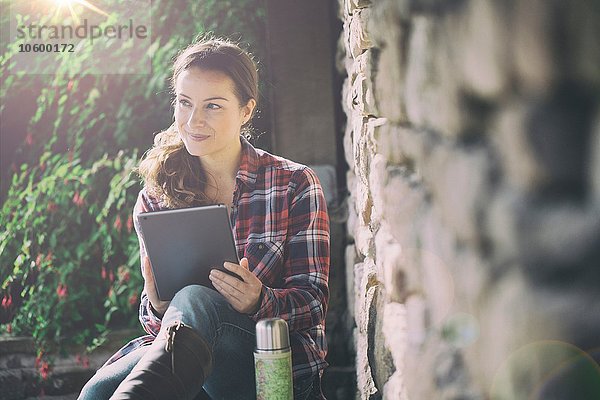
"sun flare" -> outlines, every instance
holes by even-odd
[[[106,12],[90,2],[86,0],[53,0],[54,4],[57,6],[54,14],[54,18],[59,18],[62,16],[64,8],[67,8],[73,20],[77,24],[79,24],[79,17],[75,11],[73,7],[76,4],[80,4],[88,9],[97,13],[108,17],[109,16]]]

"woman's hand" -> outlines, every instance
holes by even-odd
[[[151,267],[150,261],[148,256],[144,256],[143,265],[144,289],[147,295],[151,305],[153,309],[157,312],[159,317],[163,316],[169,305],[170,301],[161,301],[158,296],[155,285],[153,273]]]
[[[262,282],[249,270],[248,259],[244,257],[240,262],[240,265],[228,262],[224,262],[224,267],[228,270],[238,275],[243,281],[216,269],[211,270],[209,277],[215,288],[223,295],[236,311],[246,314],[253,314],[258,310],[261,291],[262,289]]]

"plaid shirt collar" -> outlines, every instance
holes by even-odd
[[[249,189],[253,189],[257,179],[257,173],[259,165],[259,157],[257,151],[244,136],[240,136],[242,147],[242,153],[240,166],[235,180],[239,180],[245,184]]]

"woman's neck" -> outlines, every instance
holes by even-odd
[[[240,167],[242,147],[240,141],[237,141],[236,144],[222,152],[215,154],[210,154],[199,158],[202,167],[209,177],[214,178],[219,186],[230,181],[234,180]]]

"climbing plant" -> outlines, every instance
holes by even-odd
[[[9,69],[15,55],[15,43],[10,43],[0,55],[2,114],[3,123],[13,117],[8,111],[18,109],[27,116],[24,130],[2,131],[2,135],[22,138],[22,142],[11,156],[11,167],[0,172],[6,189],[0,211],[0,333],[32,336],[38,352],[38,364],[43,378],[47,377],[52,356],[75,344],[84,345],[90,350],[102,343],[111,327],[138,327],[137,312],[142,285],[137,237],[132,229],[131,213],[141,183],[132,172],[142,154],[151,144],[154,133],[168,126],[172,119],[168,86],[173,58],[179,50],[207,31],[239,41],[255,55],[261,73],[265,73],[261,60],[265,55],[264,8],[261,0],[183,2],[174,0],[151,2],[151,41],[147,50],[151,58],[151,73],[135,75],[90,74],[83,66],[94,55],[90,52],[72,55],[81,58],[80,62],[58,63],[49,75],[12,74]],[[127,59],[127,45],[113,51],[114,60]],[[0,15],[0,28],[9,29],[9,12]],[[34,99],[30,104],[23,99]]]

